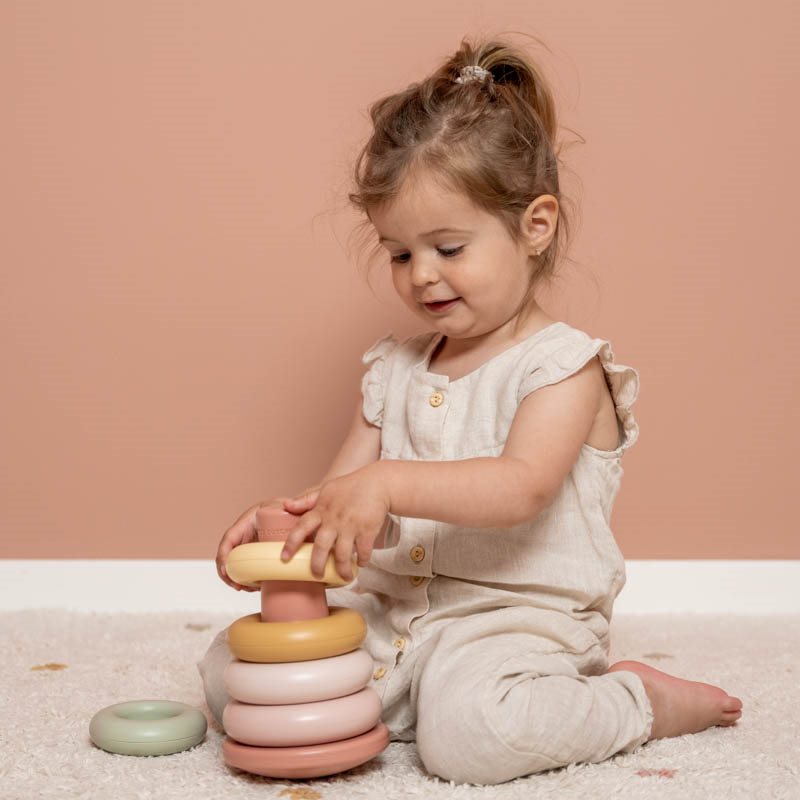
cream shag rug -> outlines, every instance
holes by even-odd
[[[743,700],[743,716],[734,728],[715,727],[694,735],[648,742],[635,753],[617,756],[598,764],[578,764],[492,786],[456,785],[427,774],[412,743],[394,742],[374,760],[346,773],[321,779],[273,780],[227,768],[221,757],[222,732],[211,721],[196,665],[217,631],[233,621],[229,616],[195,611],[160,614],[103,614],[40,609],[0,613],[2,684],[0,691],[0,799],[9,800],[92,798],[212,799],[283,798],[290,800],[350,800],[354,798],[474,798],[527,799],[672,798],[683,800],[800,799],[800,617],[794,616],[617,615],[612,624],[612,660],[636,659],[685,678],[717,684]],[[87,736],[91,716],[106,705],[137,699],[171,699],[203,709],[210,722],[206,740],[191,750],[169,756],[137,757],[110,754],[95,747]]]

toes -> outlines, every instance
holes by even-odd
[[[743,705],[741,700],[738,697],[728,696],[725,701],[723,705],[723,710],[726,712],[731,712],[740,711]]]
[[[718,724],[724,726],[730,726],[734,725],[739,718],[741,718],[742,714],[741,709],[736,711],[729,711],[723,712],[722,718]]]

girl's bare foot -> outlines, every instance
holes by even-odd
[[[652,706],[654,719],[649,740],[695,733],[715,725],[732,726],[741,716],[742,703],[740,699],[729,695],[722,689],[706,683],[684,680],[663,672],[643,663],[635,661],[621,661],[612,665],[607,671],[632,671],[640,676]]]

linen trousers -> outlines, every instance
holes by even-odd
[[[556,633],[551,637],[541,630],[537,633],[506,627],[516,609],[504,609],[461,619],[444,627],[419,660],[410,688],[410,698],[416,709],[416,742],[421,761],[429,773],[457,783],[494,784],[574,763],[602,761],[617,753],[633,751],[649,739],[654,714],[639,675],[626,671],[603,674],[608,665],[606,651],[599,641],[582,653],[569,650]]]

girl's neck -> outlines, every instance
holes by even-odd
[[[467,339],[456,339],[443,335],[434,350],[429,362],[428,371],[442,373],[454,380],[461,374],[466,374],[489,359],[510,348],[557,321],[538,308],[530,312],[525,322],[515,336],[511,334],[511,324],[507,323],[508,329],[500,332],[494,331],[484,336]]]

